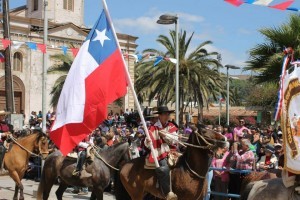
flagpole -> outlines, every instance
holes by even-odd
[[[147,138],[151,140],[149,134],[143,114],[135,91],[134,88],[133,84],[131,80],[129,72],[126,66],[127,66],[123,56],[122,57],[122,61],[124,65],[125,70],[128,84],[133,93],[134,98],[137,108],[138,112],[142,122],[145,132]],[[118,48],[122,56],[122,54],[120,46],[115,30],[110,16],[108,10],[107,5],[105,0],[102,0],[104,9],[105,12],[109,23],[110,23],[114,38],[115,38]],[[159,167],[159,165],[156,154],[153,146],[151,141],[150,146],[150,148],[155,162],[155,166],[158,167]]]
[[[47,49],[48,31],[48,22],[47,11],[48,1],[46,0],[44,0],[44,38],[43,42],[46,47],[46,51],[43,55],[43,63],[42,82],[42,130],[45,134],[46,130],[46,86],[47,78],[46,80],[47,64]]]

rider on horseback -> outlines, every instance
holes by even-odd
[[[157,157],[160,167],[155,169],[155,172],[157,176],[160,187],[164,195],[167,196],[167,199],[174,199],[174,193],[172,197],[169,193],[171,192],[170,183],[170,169],[167,162],[167,157],[170,151],[169,145],[174,147],[174,141],[178,140],[178,137],[176,133],[178,129],[173,123],[168,121],[169,119],[170,113],[174,112],[174,110],[169,110],[167,106],[160,106],[154,114],[158,114],[158,121],[153,125],[149,126],[149,132],[151,140],[147,139],[145,141],[145,146],[150,149],[150,142],[152,142],[155,152],[156,150]],[[153,156],[151,152],[147,158],[150,163],[154,163]]]
[[[83,141],[78,144],[78,155],[76,168],[73,172],[72,174],[75,176],[80,176],[81,174],[81,172],[87,156],[87,148],[92,144],[89,140],[89,138],[85,138]]]

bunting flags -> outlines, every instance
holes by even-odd
[[[3,54],[3,53],[0,52],[0,63],[4,63],[5,62],[5,58]]]
[[[6,49],[11,43],[11,41],[6,39],[1,39],[1,41],[3,45],[4,49]]]
[[[157,66],[160,62],[164,60],[169,61],[175,64],[178,62],[175,58],[164,57],[156,54],[152,52],[146,52],[148,53],[140,54],[131,54],[123,53],[123,54],[126,58],[133,57],[136,63],[137,63],[141,61],[145,62],[154,61],[154,66]],[[10,46],[14,49],[19,49],[22,45],[26,45],[29,49],[34,50],[38,50],[42,52],[42,53],[46,53],[47,46],[44,44],[37,43],[33,42],[12,41],[7,39],[0,39],[0,45],[1,43],[4,49],[5,49],[9,46]],[[54,48],[60,48],[65,56],[69,50],[71,51],[73,56],[76,57],[77,53],[79,52],[79,48],[68,48],[67,46],[63,46],[57,47],[53,45],[49,45],[49,47]]]
[[[234,6],[238,7],[243,4],[245,3],[248,4],[263,6],[264,6],[275,9],[282,10],[287,10],[294,11],[298,12],[300,9],[292,7],[288,7],[295,2],[293,1],[295,0],[287,0],[282,2],[278,4],[273,5],[269,5],[275,0],[223,0],[226,2]]]

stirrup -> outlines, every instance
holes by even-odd
[[[166,200],[177,200],[178,198],[176,194],[172,192],[169,192],[167,195]]]
[[[72,173],[73,176],[80,176],[80,171],[79,171],[75,169]]]

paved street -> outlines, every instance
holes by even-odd
[[[8,176],[0,176],[0,200],[12,200],[14,192],[14,189],[15,185],[13,180]],[[36,199],[33,192],[37,191],[38,185],[40,183],[30,180],[25,180],[25,178],[22,182],[24,186],[24,194],[25,200]],[[79,199],[89,199],[91,192],[90,194],[90,191],[88,195],[83,195],[71,194],[72,188],[68,188],[63,197],[64,200]],[[55,192],[58,187],[57,185],[53,185],[49,199],[50,200],[56,200]],[[104,200],[115,200],[114,196],[109,193],[105,193],[104,198]]]

